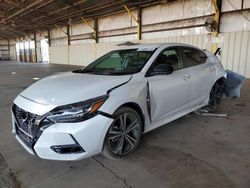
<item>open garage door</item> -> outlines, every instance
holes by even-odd
[[[48,39],[43,39],[39,42],[41,42],[41,52],[42,62],[45,63],[49,63],[49,48]]]

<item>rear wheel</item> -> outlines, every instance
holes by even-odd
[[[208,110],[213,111],[217,108],[221,101],[224,91],[224,84],[223,80],[218,80],[214,85],[212,88],[211,92],[210,93],[210,98],[208,104]]]
[[[121,107],[115,112],[114,116],[115,118],[108,131],[106,135],[106,136],[103,148],[103,154],[107,157],[113,159],[115,159],[123,157],[134,151],[138,146],[141,138],[142,132],[142,122],[140,116],[136,111],[131,108],[127,107]]]

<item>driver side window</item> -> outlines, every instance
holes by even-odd
[[[168,48],[164,50],[160,53],[160,54],[156,60],[156,61],[154,65],[155,66],[161,64],[166,64],[172,66],[174,70],[175,71],[183,68],[183,67],[180,55],[179,56],[178,48]]]

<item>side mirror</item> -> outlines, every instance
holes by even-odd
[[[151,74],[152,75],[166,75],[171,74],[174,70],[172,66],[167,64],[158,64],[160,65],[156,65],[153,70]]]

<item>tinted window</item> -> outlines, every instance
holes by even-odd
[[[171,65],[174,69],[175,70],[181,69],[182,67],[182,62],[177,48],[172,48],[170,49],[166,49],[162,52],[161,53],[156,60],[155,64],[153,65],[155,66],[161,64],[167,64]]]
[[[184,46],[183,51],[183,52],[185,59],[183,63],[183,66],[186,67],[194,66],[200,64],[205,63],[205,62],[207,58],[205,54],[201,51],[197,49],[191,48],[185,48]]]
[[[80,72],[84,73],[103,74],[113,75],[132,74],[140,71],[154,52],[153,50],[134,49],[131,49],[127,50],[119,50],[113,51],[103,56],[89,65]]]

